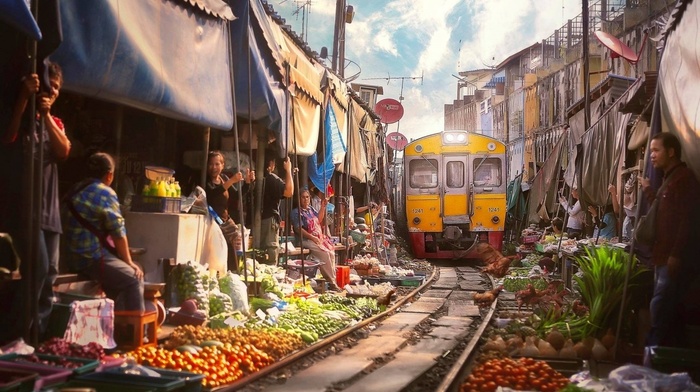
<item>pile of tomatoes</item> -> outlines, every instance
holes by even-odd
[[[529,358],[521,358],[517,360],[509,358],[491,359],[475,367],[465,382],[461,385],[460,392],[493,392],[500,386],[522,391],[556,392],[566,387],[569,382],[567,378],[549,366],[546,362]]]
[[[274,359],[264,352],[248,344],[243,345],[226,343],[220,346],[203,347],[201,351],[194,353],[151,347],[142,347],[126,354],[138,363],[159,368],[184,371],[201,374],[205,376],[203,383],[204,388],[212,388],[231,383],[249,374],[254,373],[267,366],[274,363]]]

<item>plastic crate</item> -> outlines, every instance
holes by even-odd
[[[39,376],[36,372],[31,372],[12,369],[0,369],[0,392],[30,392],[34,390],[35,383]]]
[[[203,389],[202,381],[204,380],[205,376],[201,374],[189,372],[148,367],[148,368],[157,372],[163,377],[172,378],[177,379],[184,380],[185,384],[181,389],[178,389],[178,391],[187,392],[199,392]]]
[[[424,281],[424,277],[418,276],[415,276],[411,277],[402,277],[401,280],[400,285],[403,286],[417,287],[422,285]]]
[[[48,389],[44,389],[41,391],[50,392],[60,392],[65,389],[72,389],[91,388],[100,392],[124,392],[125,390],[129,392],[154,392],[156,389],[142,386],[129,385],[127,389],[123,384],[116,384],[112,385],[108,384],[79,380],[73,380],[66,383],[56,385]]]
[[[549,357],[545,356],[543,357],[533,357],[533,359],[543,361],[547,363],[552,369],[567,377],[571,377],[571,376],[580,372],[584,369],[584,364],[582,359],[565,358]],[[513,356],[514,359],[525,358],[520,356]]]
[[[136,212],[145,212],[168,213],[179,213],[181,208],[182,198],[175,198],[151,196],[133,195],[131,207],[131,211]]]
[[[35,380],[34,389],[41,389],[41,388],[65,382],[72,373],[71,369],[57,367],[47,366],[39,364],[26,362],[10,362],[0,361],[0,370],[13,371],[22,371],[30,373],[36,373],[39,377]]]
[[[67,370],[76,375],[84,374],[94,370],[99,366],[100,360],[94,359],[59,356],[43,354],[33,354],[41,360],[56,362],[62,359],[81,364],[78,368],[66,368],[59,366],[49,365],[41,363],[32,362],[24,360],[29,355],[20,355],[13,353],[0,356],[0,364],[7,362],[25,365],[30,365],[35,368],[45,368],[52,369]]]
[[[113,386],[117,385],[121,386],[121,391],[132,390],[132,387],[142,388],[159,392],[181,391],[185,384],[186,380],[166,377],[152,377],[119,373],[108,371],[105,372],[92,373],[81,376],[74,380],[82,383],[86,382],[92,384],[97,384],[96,389],[102,391],[104,386]]]

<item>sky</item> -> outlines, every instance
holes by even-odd
[[[569,19],[573,19],[581,13],[581,1],[570,0],[347,0],[347,4],[353,6],[355,13],[353,22],[346,25],[346,57],[358,65],[346,62],[345,77],[349,77],[361,71],[355,83],[383,86],[384,94],[377,99],[403,97],[404,116],[398,123],[388,124],[388,132],[401,131],[409,140],[443,130],[444,105],[457,99],[457,79],[453,76],[462,71],[476,70],[496,66],[511,55],[549,37]],[[328,48],[329,58],[327,64],[330,68],[336,0],[268,0],[274,8],[299,35],[305,38],[311,49],[319,53],[324,46]]]

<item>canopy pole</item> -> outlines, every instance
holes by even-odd
[[[285,160],[289,153],[289,127],[290,123],[294,126],[292,122],[293,120],[293,111],[290,111],[290,74],[290,66],[286,61],[284,65],[285,69],[284,81],[285,87],[285,116],[284,120],[287,122],[284,131]],[[291,220],[291,213],[293,196],[289,198],[285,198],[284,220],[285,224],[284,232],[285,236],[285,243],[283,255],[283,263],[286,275],[288,272],[287,265],[289,257],[289,248],[286,244],[292,230],[290,218]],[[265,162],[266,171],[268,162]],[[303,259],[303,249],[301,255]],[[263,140],[260,137],[259,142]],[[294,190],[299,192],[298,188]],[[291,179],[294,183],[294,178]]]
[[[41,233],[39,221],[41,215],[41,185],[43,181],[41,170],[42,164],[36,165],[34,159],[37,148],[34,138],[36,134],[36,95],[32,94],[28,103],[28,109],[24,114],[31,116],[27,136],[30,142],[24,152],[23,156],[25,168],[24,185],[23,184],[26,205],[23,209],[22,222],[26,222],[24,239],[22,252],[26,275],[22,277],[26,284],[20,286],[26,289],[22,296],[26,299],[24,305],[24,317],[22,317],[22,332],[26,340],[34,346],[38,343],[38,319],[37,287],[35,279],[37,259],[37,250]],[[31,73],[37,73],[37,41],[27,38],[27,55],[30,61]],[[34,19],[38,21],[38,1],[32,0],[31,6]],[[39,143],[43,143],[43,132],[41,132]],[[39,159],[44,159],[42,154]],[[21,139],[17,142],[22,143]]]
[[[653,106],[650,124],[650,130],[645,151],[644,161],[644,165],[641,169],[641,178],[644,178],[650,161],[650,148],[652,135],[651,132],[657,124],[660,130],[660,101],[660,88],[657,82],[653,102]],[[628,293],[628,287],[631,264],[635,259],[636,241],[633,234],[632,236],[629,254],[630,256],[627,261],[622,297],[615,336],[619,337],[626,302]],[[640,217],[642,210],[643,191],[642,187],[638,187],[638,193],[636,211],[635,217]],[[612,348],[613,360],[616,360],[617,352],[617,343],[619,339],[615,339],[615,342]],[[663,49],[661,55],[663,55]]]
[[[208,153],[210,144],[210,139],[211,127],[205,127],[202,137],[202,148],[204,152],[202,159],[202,169],[200,173],[200,184],[206,184],[207,180]]]
[[[352,98],[348,100],[347,129],[347,133],[348,141],[346,154],[343,161],[345,174],[344,180],[346,184],[345,191],[347,195],[347,212],[344,217],[345,221],[344,234],[347,250],[350,251],[349,246],[350,226],[351,222],[354,222],[355,211],[350,210],[350,197],[353,197],[352,192],[352,187],[350,171],[350,160],[352,156],[353,141],[354,139],[352,129],[353,112],[354,110],[352,102]],[[354,257],[354,251],[347,254]]]

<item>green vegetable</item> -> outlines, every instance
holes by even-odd
[[[255,297],[254,297],[250,299],[250,306],[251,310],[253,313],[260,309],[264,311],[265,310],[271,308],[275,306],[273,301],[261,298]]]

